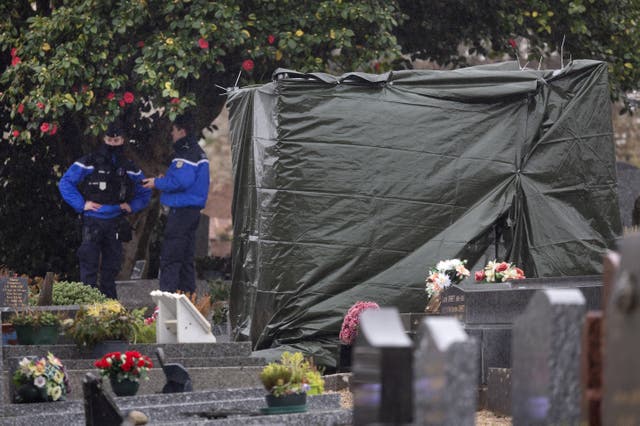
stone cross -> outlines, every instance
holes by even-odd
[[[451,317],[430,317],[422,320],[418,333],[414,355],[414,402],[415,406],[413,423],[417,425],[471,426],[475,424],[478,390],[478,345],[476,340],[469,337],[458,319]]]
[[[581,403],[580,368],[579,362],[582,324],[585,313],[585,297],[578,289],[545,289],[537,292],[522,315],[518,317],[513,327],[512,348],[512,409],[513,423],[525,425],[579,424]]]
[[[366,309],[360,316],[360,330],[353,350],[352,367],[352,383],[354,403],[354,425],[361,425],[377,423],[390,424],[410,423],[413,416],[412,375],[412,344],[405,332],[397,310],[394,308]]]

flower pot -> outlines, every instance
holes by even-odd
[[[352,345],[341,344],[339,348],[339,356],[337,370],[339,372],[351,372]]]
[[[133,381],[127,378],[123,378],[119,383],[116,375],[109,376],[111,386],[114,393],[118,396],[132,396],[136,394],[139,388],[139,381]]]
[[[16,402],[24,403],[28,403],[41,402],[46,401],[46,390],[43,388],[41,389],[30,383],[20,385],[16,391],[17,396],[16,398]]]
[[[128,348],[128,342],[121,340],[105,340],[107,341],[97,342],[93,348],[92,353],[93,357],[97,359],[103,357],[105,354],[113,352],[126,352]]]
[[[25,325],[16,325],[15,327],[18,343],[18,344],[25,345],[33,345],[56,344],[58,340],[59,332],[59,327],[56,325],[39,326]]]
[[[298,393],[288,394],[280,396],[276,396],[272,394],[266,394],[266,400],[268,407],[279,407],[302,406],[306,405],[307,394],[303,392],[304,393]]]

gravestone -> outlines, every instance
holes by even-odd
[[[26,277],[20,277],[15,276],[11,277],[0,277],[0,307],[18,308],[28,306],[28,281]]]
[[[354,425],[378,423],[396,424],[410,423],[413,416],[412,373],[412,363],[413,357],[411,341],[405,332],[397,310],[393,308],[367,309],[360,316],[360,328],[353,351],[352,368],[352,383],[354,407],[353,413]]]
[[[622,240],[620,246],[620,262],[604,315],[603,379],[602,406],[602,423],[606,425],[617,425],[638,424],[640,417],[640,341],[638,337],[640,333],[640,261],[640,236],[636,234]]]
[[[38,306],[51,306],[53,303],[52,297],[53,295],[53,288],[54,276],[53,272],[47,272],[41,286],[38,299]]]
[[[189,374],[185,367],[178,363],[167,364],[165,361],[165,355],[162,348],[158,347],[156,350],[156,354],[167,381],[162,390],[162,393],[172,393],[189,392],[193,390],[191,379]]]
[[[581,403],[580,368],[579,364],[582,322],[585,312],[585,298],[578,289],[545,289],[537,292],[522,315],[516,321],[513,328],[512,407],[513,425],[579,424]]]
[[[200,258],[207,257],[209,253],[209,240],[210,220],[209,216],[201,213],[199,223],[196,232],[194,257],[197,259]]]
[[[137,260],[134,265],[130,278],[132,280],[137,280],[141,279],[145,269],[146,264],[146,260]]]
[[[104,392],[103,387],[102,380],[91,373],[87,373],[84,378],[82,383],[84,400],[85,418],[87,426],[108,426],[121,425],[124,419],[124,417],[112,397],[108,394]]]
[[[451,317],[432,317],[423,319],[416,337],[416,348],[414,354],[414,402],[415,406],[413,423],[417,425],[470,426],[475,425],[475,414],[477,405],[478,369],[477,357],[478,345],[476,340],[469,337],[458,320]]]
[[[481,284],[470,283],[448,286],[441,294],[440,315],[454,316],[463,322],[465,331],[480,342],[479,360],[480,358],[480,384],[487,384],[488,368],[511,368],[511,347],[512,325],[516,318],[525,311],[528,304],[537,291],[548,288],[575,288],[580,290],[586,299],[588,309],[599,309],[602,302],[602,277],[598,276],[590,276],[532,278],[505,283]]]

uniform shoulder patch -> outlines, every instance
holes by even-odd
[[[176,162],[176,168],[182,168],[184,164],[184,162],[180,160]]]

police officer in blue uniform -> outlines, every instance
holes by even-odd
[[[170,166],[165,176],[145,179],[144,184],[145,188],[156,188],[161,191],[160,202],[169,208],[160,259],[160,290],[171,292],[179,290],[192,294],[196,290],[194,257],[195,253],[195,236],[200,217],[200,210],[206,205],[209,189],[209,162],[204,152],[199,145],[194,133],[194,123],[189,115],[181,115],[174,120],[171,131],[174,153]]]
[[[122,127],[116,123],[112,123],[105,133],[104,142],[97,151],[81,157],[65,172],[59,183],[59,189],[63,198],[77,213],[82,214],[82,242],[77,253],[79,260],[81,280],[88,285],[99,288],[101,292],[110,298],[117,299],[115,279],[120,270],[122,261],[122,242],[131,240],[131,231],[125,215],[137,212],[148,205],[152,192],[142,186],[143,173],[135,164],[124,156],[124,140]],[[100,274],[100,286],[96,285],[98,273]]]

